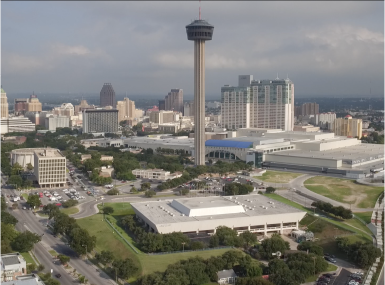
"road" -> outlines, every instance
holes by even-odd
[[[385,284],[384,273],[384,267],[382,267],[382,269],[376,285],[381,285]]]
[[[42,240],[35,247],[35,254],[38,259],[45,267],[47,272],[52,268],[54,275],[58,273],[62,275],[60,282],[63,284],[73,284],[73,280],[61,265],[52,263],[54,260],[48,251],[51,248],[60,254],[64,254],[71,257],[70,266],[76,269],[77,272],[85,276],[91,284],[116,284],[113,280],[109,278],[106,274],[96,271],[97,268],[89,262],[85,261],[78,257],[76,253],[62,241],[58,238],[54,237],[46,226],[47,222],[47,218],[41,218],[38,216],[33,215],[33,211],[17,209],[19,210],[12,210],[12,214],[19,220],[17,227],[18,230],[28,230],[42,236]],[[19,202],[19,206],[22,206],[24,202]]]

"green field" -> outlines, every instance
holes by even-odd
[[[54,250],[49,250],[49,252],[52,256],[56,256],[59,254]]]
[[[63,208],[60,210],[61,212],[66,214],[69,215],[75,214],[79,212],[79,209],[76,207],[71,207],[67,208]]]
[[[367,223],[367,224],[371,222],[371,220],[372,212],[357,212],[355,213],[354,214],[354,215],[360,218]]]
[[[360,221],[357,219],[353,218],[353,219],[346,220],[344,223],[352,226],[362,230],[362,231],[368,233],[366,234],[372,235],[372,233],[369,228]]]
[[[104,205],[98,204],[98,207],[100,211],[103,207],[107,207],[108,206],[113,208],[114,210],[113,214],[111,215],[116,216],[133,215],[135,214],[134,210],[132,208],[130,203],[126,202],[121,202],[123,203],[104,203]]]
[[[23,257],[25,260],[27,264],[32,263],[32,264],[36,264],[35,261],[34,261],[29,253],[30,252],[24,252],[20,253]]]
[[[24,193],[20,195],[25,199],[23,200],[27,201],[29,196],[27,193],[26,193]]]
[[[296,178],[304,174],[299,173],[294,173],[278,171],[272,171],[268,170],[261,176],[255,176],[254,178],[265,182],[278,183],[287,183]]]
[[[316,193],[324,196],[339,202],[353,205],[359,208],[371,208],[375,206],[376,201],[378,197],[383,191],[383,187],[374,187],[365,185],[357,184],[352,180],[320,176],[316,176],[305,181],[304,184],[306,188]]]

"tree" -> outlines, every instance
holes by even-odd
[[[39,264],[37,268],[38,271],[43,271],[45,269],[44,265],[40,264]]]
[[[115,260],[112,265],[117,270],[117,274],[120,278],[127,279],[132,276],[136,273],[138,269],[134,263],[130,258],[127,258],[123,260]]]
[[[180,194],[183,195],[185,195],[189,194],[190,191],[188,190],[190,189],[184,188],[181,190],[180,189]]]
[[[12,166],[11,170],[11,174],[12,176],[15,175],[19,175],[21,171],[22,172],[23,171],[23,167],[17,162]]]
[[[34,168],[31,163],[28,163],[27,166],[27,170],[32,171]]]
[[[70,199],[62,203],[62,206],[66,208],[72,207],[77,205],[78,203],[78,201],[76,200]]]
[[[74,228],[78,227],[78,226],[75,219],[71,217],[70,217],[66,214],[61,212],[55,215],[55,222],[53,225],[53,232],[56,234],[60,233],[61,234],[66,234],[68,235]]]
[[[257,240],[257,239],[256,235],[252,233],[249,231],[245,231],[240,234],[240,236],[242,239],[246,244],[246,246],[248,246],[254,244]]]
[[[156,192],[153,190],[147,190],[145,193],[145,197],[150,198],[156,195]]]
[[[26,252],[31,251],[35,243],[41,241],[41,237],[38,235],[29,231],[25,231],[20,233],[19,234],[13,241],[11,245],[13,249],[20,252]]]
[[[255,261],[248,255],[247,255],[239,259],[239,265],[241,268],[243,272],[244,276],[250,277],[254,277],[261,276],[262,274],[262,269],[259,265],[259,263]]]
[[[17,203],[13,203],[12,206],[13,211],[14,210],[18,208],[18,204]]]
[[[39,195],[32,195],[28,196],[27,204],[34,208],[37,207],[39,207],[41,205],[41,201],[40,200]]]
[[[43,207],[43,212],[47,214],[48,214],[49,218],[50,219],[51,219],[56,216],[59,212],[60,213],[59,207],[54,204],[48,204]]]
[[[290,249],[290,247],[289,243],[283,240],[279,235],[275,234],[273,234],[271,238],[263,240],[259,248],[261,255],[265,258],[271,260],[269,259],[276,258],[271,254],[280,251],[283,255],[286,250]]]
[[[110,251],[104,251],[104,250],[100,252],[102,253],[97,253],[95,256],[95,257],[98,261],[104,265],[105,265],[112,262],[114,260],[114,256],[112,252]]]
[[[27,273],[30,274],[34,271],[36,270],[36,264],[32,263],[28,263],[30,264],[27,264]]]
[[[240,278],[238,277],[235,284],[238,285],[275,285],[269,281],[264,279],[261,277],[246,277]]]
[[[1,198],[1,211],[5,211],[7,207],[7,205],[4,197],[2,195]]]
[[[224,226],[219,226],[216,230],[216,234],[214,235],[217,235],[219,239],[219,243],[220,245],[231,246],[239,246],[242,244],[240,239],[238,236],[237,231],[234,230]]]
[[[18,221],[14,216],[8,213],[9,212],[2,211],[1,214],[1,222],[7,224],[16,225]]]
[[[211,236],[209,243],[209,245],[211,248],[216,247],[220,246],[219,245],[219,237],[216,235],[212,235],[214,236]]]
[[[82,275],[79,275],[78,280],[80,284],[83,284],[88,282],[88,279],[84,278],[86,277]]]
[[[70,244],[71,248],[79,255],[86,254],[87,252],[91,252],[94,248],[96,244],[96,237],[94,236],[90,236],[90,235],[87,230],[78,227],[74,227],[69,234]]]
[[[204,243],[203,242],[195,241],[193,242],[191,242],[190,245],[190,249],[193,250],[197,250],[202,249],[206,247]]]
[[[63,265],[65,265],[70,261],[70,257],[65,255],[60,255],[62,254],[58,255],[58,258]]]
[[[18,233],[14,228],[15,227],[11,224],[7,224],[3,222],[1,222],[1,252],[2,254],[7,253],[9,253],[13,251],[11,247],[11,244],[16,237],[17,237]]]
[[[267,187],[266,189],[266,193],[273,193],[277,190],[273,187]]]
[[[138,191],[134,186],[130,189],[130,193],[137,193]]]
[[[7,183],[10,185],[14,186],[14,188],[20,188],[22,186],[23,182],[23,180],[21,176],[17,175],[11,175],[9,178]]]
[[[226,268],[229,269],[233,267],[234,267],[235,264],[239,263],[239,262],[243,256],[242,252],[237,250],[231,250],[226,252],[222,255],[222,259],[225,261],[226,265]]]
[[[297,247],[298,250],[304,251],[308,251],[309,253],[313,253],[320,256],[323,256],[324,252],[322,247],[310,241],[302,241]]]
[[[108,195],[119,195],[119,190],[115,188],[112,189],[108,191],[107,192]]]
[[[151,187],[151,183],[147,182],[145,182],[141,184],[141,191],[145,191],[150,189]]]
[[[113,207],[108,206],[104,206],[106,207],[103,207],[103,213],[109,215],[113,213],[114,211]]]
[[[299,285],[300,283],[301,282],[295,280],[291,270],[289,268],[283,260],[277,259],[273,259],[273,260],[269,262],[269,281],[276,285]]]

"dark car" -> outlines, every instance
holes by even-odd
[[[61,274],[57,274],[55,275],[59,280],[61,278]]]
[[[328,278],[331,278],[332,276],[332,274],[328,273],[322,275],[326,277]]]

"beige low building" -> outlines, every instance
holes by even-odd
[[[34,151],[34,173],[38,183],[42,188],[63,187],[66,185],[66,157],[57,149],[45,149],[42,151]]]
[[[101,156],[100,160],[103,161],[113,161],[113,156],[101,155]]]
[[[141,178],[154,179],[165,181],[166,180],[177,178],[182,176],[182,173],[178,172],[174,173],[170,173],[170,171],[165,171],[162,169],[134,169],[136,170],[132,170],[132,174],[134,174],[137,178]]]
[[[83,154],[85,155],[81,155],[81,162],[85,162],[84,161],[92,158],[91,154]]]
[[[350,138],[352,138],[356,137],[361,140],[362,134],[362,119],[354,119],[349,115],[348,115],[343,118],[338,118],[334,120],[334,133],[339,136],[346,136]]]
[[[303,126],[299,125],[295,125],[293,131],[306,132],[318,132],[320,129],[320,127],[316,127],[312,125],[305,125]]]

